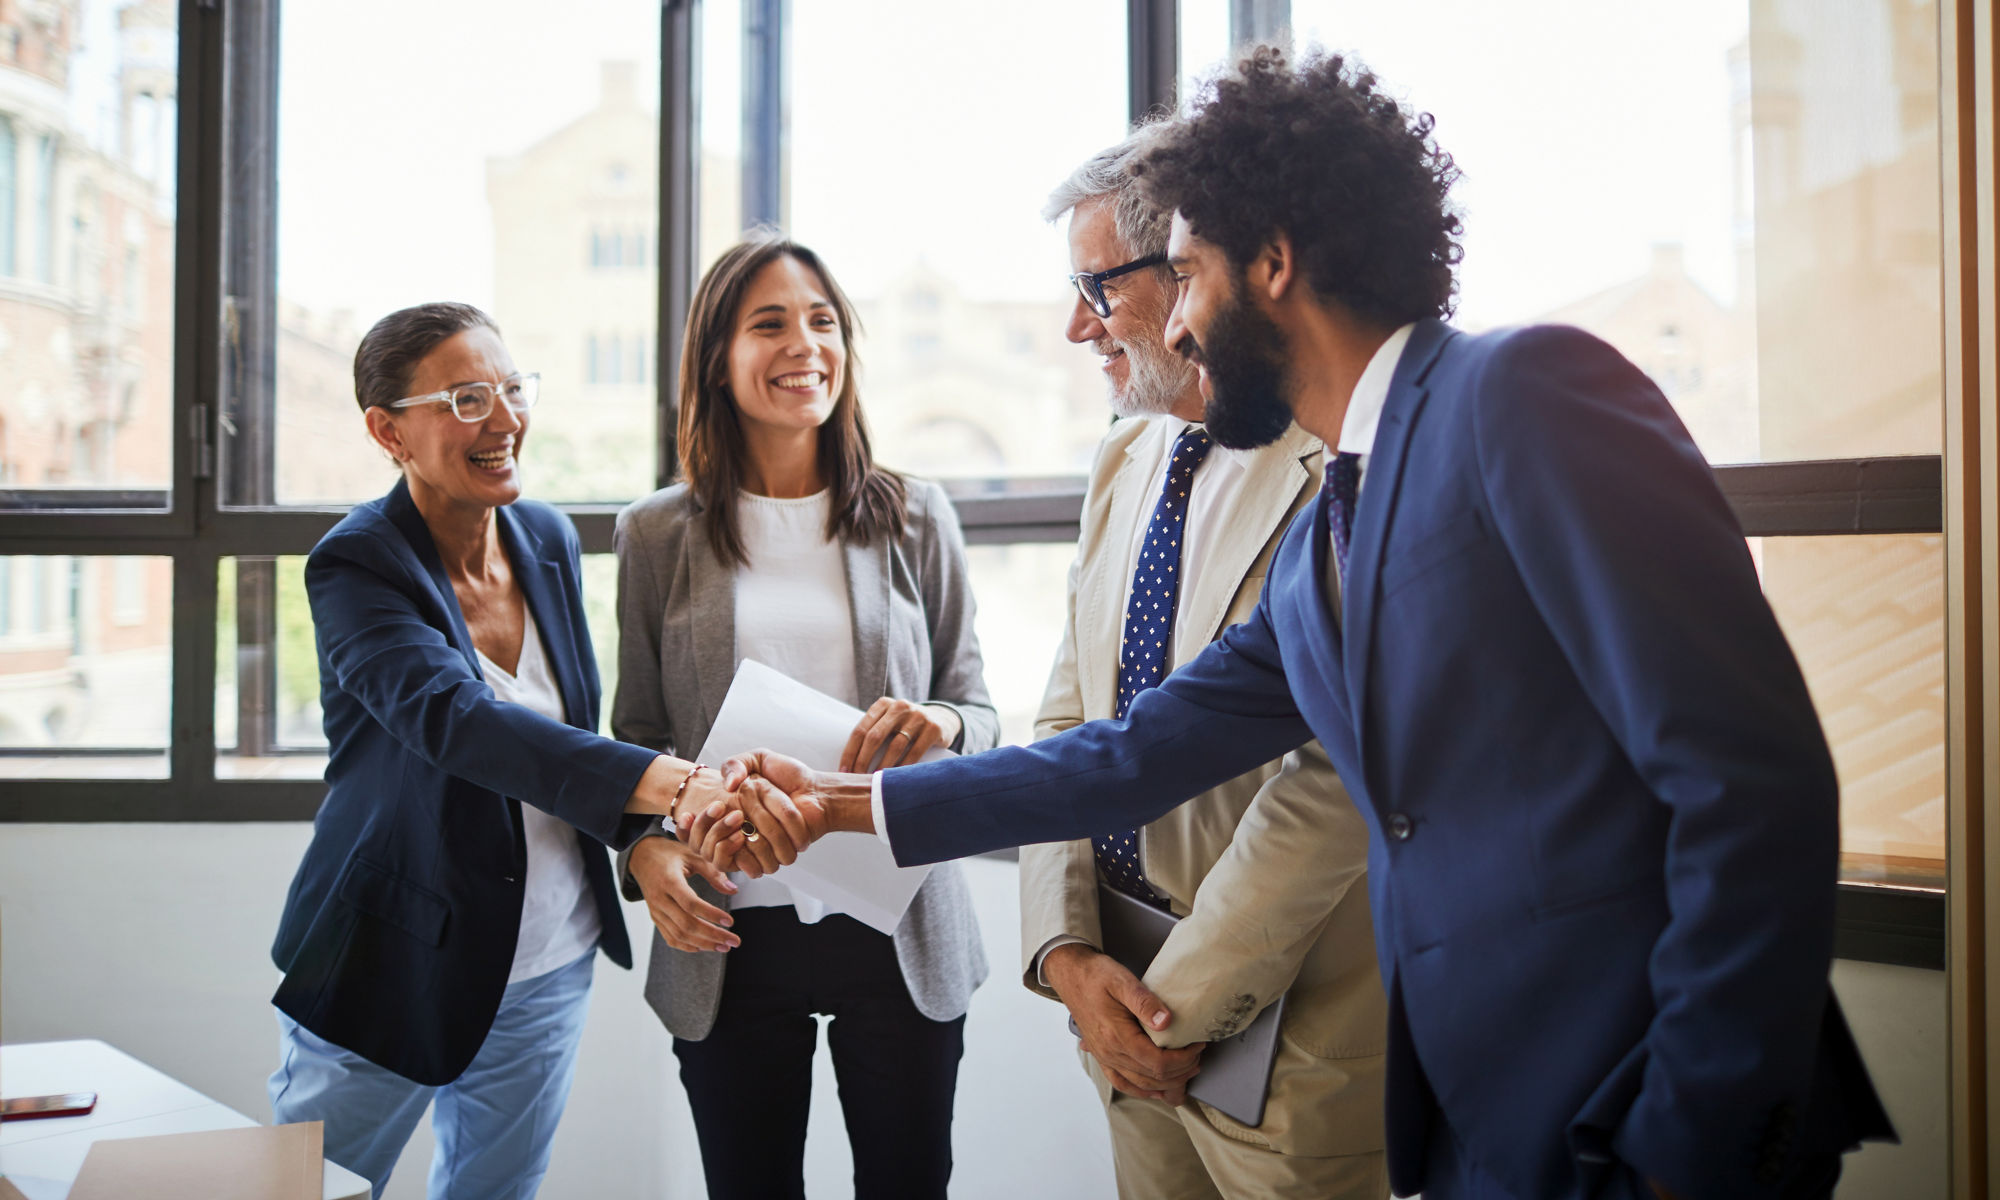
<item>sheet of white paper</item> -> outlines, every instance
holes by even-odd
[[[760,748],[788,755],[817,770],[836,770],[850,734],[862,715],[861,711],[813,689],[758,661],[746,659],[741,663],[698,760],[715,765],[736,754]],[[774,878],[884,933],[892,935],[931,867],[898,867],[888,847],[874,834],[832,833],[806,850],[793,865],[781,868]],[[950,750],[934,747],[922,761],[953,756]]]

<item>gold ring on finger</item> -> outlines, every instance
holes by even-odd
[[[756,843],[761,840],[761,836],[756,829],[754,825],[747,821],[742,824],[741,829],[747,843]]]

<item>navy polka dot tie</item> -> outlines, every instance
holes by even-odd
[[[1327,467],[1323,484],[1324,510],[1336,553],[1336,562],[1343,584],[1346,577],[1347,560],[1359,482],[1359,454],[1339,451]]]
[[[1166,474],[1166,481],[1140,549],[1124,623],[1114,716],[1122,718],[1139,692],[1157,685],[1166,675],[1170,660],[1186,517],[1194,474],[1213,446],[1205,430],[1191,426],[1177,440]],[[1093,838],[1094,859],[1102,876],[1111,885],[1146,902],[1164,907],[1167,900],[1145,882],[1139,856],[1137,829]]]

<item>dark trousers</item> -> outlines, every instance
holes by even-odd
[[[710,1200],[804,1200],[803,1162],[817,1033],[815,1014],[829,1015],[828,1040],[853,1156],[856,1200],[943,1200],[951,1170],[951,1123],[957,1070],[962,1053],[964,1017],[941,1023],[922,1016],[910,998],[890,937],[837,913],[809,926],[786,907],[742,909],[733,914],[742,945],[729,952],[717,1022],[708,1037],[698,1042],[675,1039],[674,1047],[693,1112]]]

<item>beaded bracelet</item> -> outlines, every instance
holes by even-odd
[[[709,769],[705,764],[695,763],[680,783],[670,803],[668,818],[670,824],[678,829],[678,806],[689,784],[697,773],[705,769]]]

